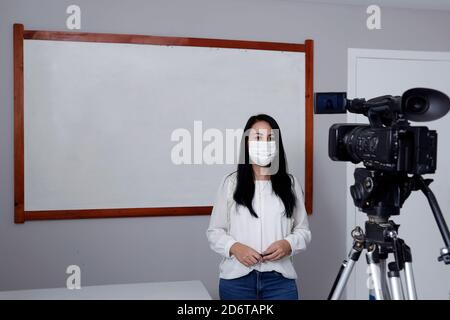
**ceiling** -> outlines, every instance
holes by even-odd
[[[441,10],[450,11],[450,0],[319,0],[315,1],[311,0],[301,0],[307,2],[322,3],[333,4],[340,5],[338,4],[347,5],[363,5],[368,6],[372,4],[376,4],[380,6],[401,8],[417,9],[434,10]]]

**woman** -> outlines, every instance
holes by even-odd
[[[237,171],[225,176],[220,185],[207,232],[207,236],[212,249],[223,256],[220,268],[219,294],[221,299],[271,299],[294,300],[298,299],[296,280],[297,276],[293,265],[292,256],[300,251],[305,249],[311,238],[301,187],[296,179],[288,173],[284,150],[279,126],[273,118],[264,114],[253,116],[247,121],[241,143],[241,160],[238,165]]]

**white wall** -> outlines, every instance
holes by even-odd
[[[13,129],[12,24],[16,22],[24,23],[27,29],[65,30],[66,7],[74,1],[62,0],[2,0],[0,6],[0,98],[0,181],[0,290],[63,286],[65,282],[65,268],[70,264],[79,264],[82,269],[82,285],[147,281],[163,281],[201,279],[216,298],[219,257],[208,248],[205,233],[208,217],[183,217],[27,222],[23,225],[13,225]],[[302,42],[309,37],[315,40],[315,91],[345,91],[347,84],[347,49],[351,47],[450,51],[450,14],[446,12],[397,9],[383,9],[382,30],[370,31],[365,28],[365,7],[323,5],[286,0],[151,0],[132,0],[124,2],[117,0],[77,0],[82,9],[82,31],[93,32],[128,33],[292,42]],[[340,263],[346,253],[346,205],[345,164],[332,162],[327,155],[328,127],[335,122],[345,122],[345,115],[319,115],[314,119],[314,215],[310,218],[313,238],[308,251],[298,256],[295,261],[300,277],[299,284],[302,298],[326,298]]]

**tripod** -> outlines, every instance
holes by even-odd
[[[328,299],[335,300],[340,298],[354,266],[360,257],[363,250],[367,250],[366,257],[370,271],[376,300],[390,300],[388,299],[400,300],[404,299],[404,292],[400,278],[400,271],[404,271],[406,280],[407,296],[408,300],[415,300],[417,297],[412,266],[412,257],[410,248],[406,245],[404,241],[397,236],[397,231],[399,226],[392,221],[384,221],[378,222],[371,219],[366,222],[366,229],[371,236],[366,236],[361,228],[357,227],[352,231],[353,245],[351,250],[348,256],[348,260],[344,260],[337,277],[334,283]],[[389,271],[387,273],[386,264],[389,252],[394,255],[394,261],[388,264]],[[389,289],[386,277],[386,271],[389,280],[391,291]]]
[[[341,266],[328,298],[330,300],[336,300],[340,298],[344,290],[353,268],[364,250],[366,250],[366,257],[372,279],[375,298],[379,300],[401,300],[406,299],[414,301],[417,297],[412,265],[412,256],[410,247],[398,236],[399,225],[388,218],[392,214],[399,214],[399,209],[411,192],[417,190],[421,190],[427,198],[446,246],[442,250],[438,260],[450,265],[450,233],[443,217],[436,199],[429,186],[431,179],[424,180],[420,175],[396,177],[383,175],[376,171],[360,168],[355,170],[355,185],[351,187],[351,193],[355,202],[364,212],[368,213],[368,220],[365,224],[365,234],[359,226],[352,231],[353,244],[348,256]],[[406,288],[406,296],[403,288],[399,272],[404,272]],[[388,254],[393,254],[394,260],[387,265]],[[377,186],[383,185],[384,192],[377,191]]]

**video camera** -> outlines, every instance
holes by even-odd
[[[345,100],[345,108],[351,112],[366,115],[369,119],[371,125],[351,124],[336,124],[331,127],[329,133],[329,155],[332,160],[339,161],[350,161],[356,164],[362,161],[365,167],[378,170],[395,173],[426,174],[435,172],[436,168],[437,144],[437,132],[422,126],[410,126],[408,120],[421,122],[435,120],[444,116],[450,110],[450,101],[447,95],[436,90],[421,88],[407,90],[402,96],[382,96],[368,100],[362,99]]]
[[[341,295],[354,265],[358,260],[363,250],[367,250],[366,257],[371,272],[376,299],[390,299],[390,293],[386,281],[386,265],[389,270],[387,274],[394,299],[403,299],[400,271],[404,271],[408,299],[417,299],[412,268],[412,256],[410,247],[398,235],[399,225],[389,219],[391,215],[398,215],[404,203],[412,191],[421,190],[427,198],[445,245],[441,250],[438,260],[450,266],[450,232],[440,209],[438,202],[429,186],[433,179],[424,179],[422,175],[436,172],[437,146],[437,132],[424,126],[411,126],[409,121],[430,121],[438,119],[447,114],[450,109],[450,98],[440,91],[424,88],[414,88],[404,92],[402,96],[385,95],[368,100],[362,99],[346,100],[346,93],[315,93],[315,110],[328,112],[332,109],[342,110],[365,115],[369,120],[369,124],[333,124],[329,131],[329,157],[335,161],[349,161],[356,164],[362,162],[365,167],[357,167],[354,172],[355,183],[350,188],[351,195],[356,206],[369,217],[363,230],[358,226],[352,232],[353,244],[347,259],[342,264],[330,293],[328,299],[338,299]],[[394,260],[387,264],[388,254],[393,254]]]
[[[342,110],[365,115],[369,120],[369,124],[333,124],[329,131],[329,157],[335,161],[349,161],[356,164],[362,162],[365,167],[356,168],[354,174],[355,184],[350,187],[350,192],[356,206],[370,218],[366,223],[366,246],[375,243],[388,252],[398,252],[388,234],[396,234],[399,226],[388,220],[391,215],[398,215],[403,204],[413,191],[421,190],[427,198],[445,244],[438,259],[450,265],[450,233],[443,217],[437,201],[429,186],[433,179],[424,179],[421,175],[436,172],[437,146],[437,132],[424,126],[411,126],[409,121],[423,122],[436,120],[447,114],[450,109],[450,98],[440,91],[424,88],[414,88],[404,92],[402,96],[385,95],[368,100],[364,99],[346,99],[346,93],[315,93],[315,110],[324,110],[323,101],[336,102],[330,104]]]

